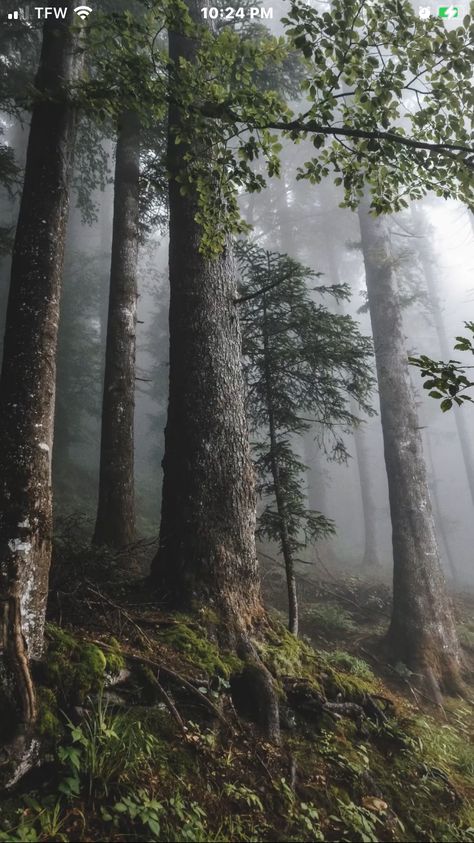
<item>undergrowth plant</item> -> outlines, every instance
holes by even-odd
[[[96,700],[90,702],[90,709],[86,711],[80,724],[76,725],[68,720],[71,743],[58,748],[58,758],[63,766],[64,776],[60,784],[60,791],[66,795],[76,796],[84,792],[91,799],[108,795],[110,791],[118,791],[135,783],[149,767],[152,759],[156,760],[158,745],[155,737],[145,729],[141,721],[132,716],[130,712],[116,712],[100,694]]]
[[[357,627],[350,613],[335,602],[327,602],[319,604],[314,604],[306,609],[304,613],[304,619],[307,624],[312,624],[320,630],[328,634],[342,634],[355,632]]]
[[[374,673],[368,664],[364,660],[344,651],[335,649],[334,651],[324,653],[325,660],[332,666],[357,677],[370,681],[375,679]]]

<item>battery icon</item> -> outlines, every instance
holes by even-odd
[[[442,6],[438,8],[438,17],[445,19],[453,19],[458,18],[459,14],[459,6],[447,5],[449,6]]]

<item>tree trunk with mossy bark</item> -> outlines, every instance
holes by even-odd
[[[394,565],[393,588],[393,608],[388,640],[392,657],[424,677],[426,688],[439,701],[439,687],[449,692],[462,690],[460,648],[456,633],[452,610],[440,562],[416,408],[416,399],[409,375],[401,310],[386,219],[369,215],[368,204],[365,200],[359,208],[359,216],[369,304],[374,342],[391,516]]]
[[[94,537],[94,543],[119,549],[131,543],[135,536],[134,474],[134,434],[135,362],[137,306],[137,271],[139,232],[139,196],[140,130],[138,116],[130,111],[121,116],[116,149],[112,251],[103,397],[98,508]]]
[[[51,457],[53,441],[57,339],[65,239],[76,127],[76,110],[70,100],[69,86],[77,79],[81,64],[80,50],[70,28],[72,9],[64,21],[47,21],[44,26],[42,49],[36,83],[37,98],[33,109],[25,168],[24,183],[13,250],[0,388],[0,426],[2,446],[0,456],[0,588],[2,608],[0,667],[1,754],[0,775],[3,784],[18,777],[28,766],[34,753],[35,742],[32,736],[37,710],[30,663],[42,655],[52,533]]]
[[[175,143],[184,118],[177,104],[170,104],[168,138],[170,234],[169,259],[170,283],[170,369],[168,414],[165,434],[164,471],[159,549],[152,565],[151,579],[160,599],[170,608],[195,611],[202,607],[215,609],[221,619],[219,635],[248,662],[258,666],[266,692],[273,699],[266,730],[269,739],[279,740],[278,707],[272,678],[258,658],[251,639],[265,621],[255,543],[256,499],[244,399],[244,386],[241,359],[241,335],[236,304],[237,288],[234,261],[229,244],[213,259],[202,252],[202,229],[196,220],[198,206],[194,191],[184,194],[179,179],[187,172],[186,154],[210,156],[203,143]],[[194,63],[199,40],[176,30],[169,33],[169,58],[177,68],[181,59]],[[186,5],[195,26],[202,26],[201,2],[187,0]]]

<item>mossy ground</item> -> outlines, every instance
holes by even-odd
[[[284,724],[281,748],[267,745],[252,722],[238,721],[229,699],[229,677],[242,667],[235,655],[218,649],[218,616],[166,616],[144,602],[139,618],[128,609],[93,615],[89,623],[65,630],[51,624],[48,630],[49,649],[40,681],[41,727],[46,738],[47,766],[25,779],[2,805],[0,840],[100,840],[269,841],[298,840],[399,841],[411,840],[474,841],[474,712],[468,703],[448,699],[443,712],[422,705],[408,691],[407,680],[379,669],[377,656],[370,663],[366,640],[358,652],[352,628],[335,648],[293,639],[277,616],[271,617],[266,635],[255,642],[263,661],[275,677],[283,699],[286,678],[303,678],[318,694],[331,700],[355,702],[380,695],[392,701],[384,719],[358,722],[346,717],[309,718],[295,709]],[[223,721],[213,719],[208,709],[175,685],[167,689],[186,725],[182,730],[161,697],[149,693],[159,672],[153,665],[160,663],[185,676],[222,711]],[[106,682],[125,666],[124,652],[151,661],[140,668],[135,660],[125,703],[107,702]],[[63,713],[79,706],[84,714],[67,722]],[[325,636],[317,622],[314,639]]]

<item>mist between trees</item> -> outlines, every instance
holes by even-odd
[[[24,24],[1,34],[0,131],[0,311],[4,336],[0,398],[0,560],[4,625],[0,683],[10,781],[31,764],[38,750],[35,664],[42,660],[50,567],[55,544],[74,514],[94,548],[130,555],[126,564],[137,578],[148,576],[151,596],[168,612],[214,611],[223,619],[217,635],[252,671],[261,728],[271,742],[281,741],[276,680],[258,653],[267,625],[260,572],[285,571],[277,604],[289,611],[289,631],[298,635],[298,578],[318,579],[322,570],[393,582],[393,609],[386,641],[388,659],[419,675],[423,692],[440,704],[443,693],[465,694],[468,667],[458,640],[450,593],[472,589],[474,463],[469,404],[443,415],[407,359],[423,352],[446,359],[466,319],[472,319],[472,140],[466,117],[472,111],[470,18],[447,27],[441,20],[420,21],[409,3],[334,3],[318,13],[314,3],[275,3],[274,33],[245,17],[237,27],[204,25],[198,1],[169,2],[98,11],[86,21],[47,22],[42,33]],[[158,538],[158,547],[146,566],[133,549],[136,540]]]

